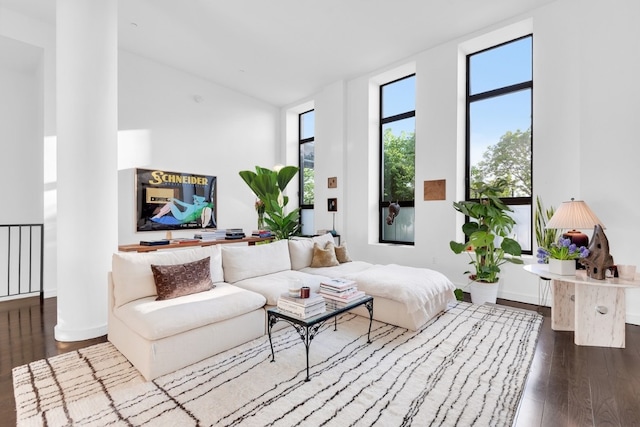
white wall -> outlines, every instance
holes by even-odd
[[[241,170],[253,170],[256,165],[270,167],[282,161],[279,157],[278,109],[265,103],[180,71],[120,50],[119,63],[119,244],[135,243],[141,240],[164,238],[165,232],[135,233],[134,175],[133,168],[161,169],[178,172],[197,173],[217,176],[218,224],[220,228],[244,228],[247,234],[257,227],[257,217],[254,208],[255,197],[237,173]],[[173,232],[173,237],[192,237],[193,231]]]
[[[165,236],[155,233],[135,233],[132,167],[161,168],[178,171],[212,174],[218,177],[219,222],[221,227],[242,227],[249,231],[256,226],[256,216],[253,209],[254,197],[237,172],[258,165],[270,167],[283,161],[280,154],[278,112],[275,107],[175,69],[120,51],[119,64],[119,191],[119,225],[118,242],[122,244]],[[55,27],[4,8],[0,8],[0,36],[11,38],[43,50],[41,62],[33,72],[13,72],[0,66],[1,97],[0,108],[10,114],[3,117],[0,133],[7,155],[2,157],[3,169],[10,176],[27,176],[28,184],[8,188],[19,193],[16,204],[28,205],[19,219],[11,215],[19,210],[4,209],[0,214],[0,222],[45,222],[44,284],[46,297],[56,296],[57,232],[56,170],[55,51]],[[4,127],[11,122],[3,118],[12,116],[12,131],[18,129],[22,143],[9,145],[8,140],[15,140]],[[26,112],[28,119],[13,117]],[[202,97],[201,104],[194,101],[196,94]]]
[[[635,124],[640,113],[640,84],[637,78],[640,73],[640,28],[634,22],[634,17],[640,16],[640,4],[634,0],[618,0],[605,4],[575,0],[559,0],[545,7],[420,53],[404,62],[415,62],[417,75],[416,122],[416,238],[414,247],[377,244],[378,146],[376,142],[377,112],[371,81],[378,75],[402,64],[393,64],[346,82],[346,97],[327,97],[323,92],[316,97],[325,101],[316,105],[316,116],[321,117],[328,111],[346,111],[345,169],[344,192],[348,209],[342,234],[354,258],[379,263],[400,263],[437,269],[461,286],[466,284],[465,272],[469,260],[464,255],[454,255],[449,248],[449,241],[457,238],[462,218],[453,211],[452,202],[463,197],[464,116],[460,106],[464,104],[464,94],[460,84],[460,49],[472,40],[507,26],[525,21],[534,28],[534,195],[540,195],[546,205],[556,206],[572,197],[585,200],[605,224],[615,262],[640,265],[640,252],[636,243],[640,238],[640,225],[635,208],[640,171],[636,164],[640,152]],[[513,300],[534,303],[538,301],[538,278],[525,272],[520,266],[508,265],[502,269],[504,281],[498,296]],[[430,179],[446,179],[446,201],[422,201],[422,182]],[[640,290],[627,290],[627,322],[640,324]],[[333,164],[316,161],[317,186],[334,168]],[[316,133],[320,135],[333,124],[318,121]],[[526,262],[536,262],[531,256]]]
[[[318,151],[324,162],[316,164],[319,205],[316,229],[331,217],[325,212],[325,198],[337,195],[340,209],[336,227],[348,244],[354,257],[375,262],[392,262],[436,268],[463,285],[467,259],[452,254],[447,243],[456,237],[460,223],[450,204],[460,198],[461,160],[458,74],[460,44],[512,23],[532,18],[534,31],[534,194],[541,196],[547,205],[556,205],[572,197],[585,199],[605,224],[615,262],[640,265],[640,252],[635,244],[640,238],[640,228],[634,208],[640,172],[636,165],[639,151],[634,124],[639,115],[640,29],[633,20],[640,15],[640,4],[634,0],[615,0],[605,3],[559,0],[543,8],[420,53],[406,62],[415,62],[417,77],[416,246],[377,245],[377,144],[371,144],[375,113],[370,97],[370,78],[402,63],[344,82],[337,82],[303,102],[316,100],[317,136],[327,148]],[[239,170],[285,162],[289,155],[275,145],[281,138],[276,108],[178,71],[121,51],[120,60],[120,109],[121,171],[119,219],[119,243],[133,243],[143,238],[134,232],[133,179],[125,177],[131,167],[156,167],[179,171],[214,174],[219,178],[220,227],[254,228],[253,196],[237,174]],[[44,49],[40,82],[45,144],[55,144],[55,33],[51,27],[0,7],[0,34]],[[537,302],[537,280],[519,267],[506,268],[500,296],[528,302]],[[55,196],[46,199],[45,289],[50,294],[55,292]],[[421,202],[423,180],[447,179],[446,202]],[[628,290],[627,295],[627,321],[640,324],[640,290]],[[328,176],[338,176],[338,192],[330,192],[325,189]],[[55,193],[55,182],[47,182],[44,194]],[[194,95],[201,95],[204,102],[194,103]]]
[[[20,209],[7,208],[0,211],[0,223],[29,222],[45,224],[44,258],[44,286],[45,296],[55,295],[56,281],[56,248],[55,209],[52,209],[52,201],[55,202],[55,182],[49,181],[45,165],[44,146],[55,146],[55,29],[49,25],[0,6],[0,36],[24,46],[14,54],[24,55],[26,51],[39,51],[39,59],[36,65],[28,69],[12,70],[5,65],[0,67],[3,71],[0,103],[4,111],[2,115],[0,135],[3,144],[2,169],[6,176],[24,176],[24,181],[19,185],[6,187],[3,192],[12,192],[7,197],[15,206],[22,205]],[[4,61],[11,63],[13,59],[4,57]]]
[[[349,203],[345,196],[345,165],[344,161],[345,121],[344,101],[345,97],[345,85],[343,81],[339,81],[327,87],[317,96],[315,104],[316,111],[315,154],[315,162],[324,166],[315,171],[314,218],[315,231],[322,229],[333,230],[335,215],[335,230],[340,234],[343,229],[344,219],[349,211]],[[335,214],[328,211],[327,198],[337,198],[337,204],[338,210]],[[337,188],[328,188],[328,181],[329,177],[337,177]]]
[[[23,70],[15,70],[0,66],[0,127],[0,141],[2,141],[2,156],[0,156],[0,169],[5,180],[2,192],[3,208],[0,212],[0,224],[11,224],[43,223],[43,200],[42,196],[43,182],[42,131],[40,108],[42,95],[38,78],[41,76],[37,69]]]

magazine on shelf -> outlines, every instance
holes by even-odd
[[[246,237],[244,232],[243,229],[239,228],[233,228],[229,229],[226,229],[225,239],[227,240],[231,240],[242,239]]]
[[[206,240],[217,240],[224,239],[226,234],[226,230],[222,229],[217,229],[219,230],[211,231],[204,231],[193,234],[195,239]]]
[[[171,240],[171,243],[181,244],[186,243],[191,243],[200,242],[201,240],[202,239],[192,238],[175,238]]]
[[[170,244],[170,241],[165,239],[161,240],[145,241],[140,241],[140,245],[147,246],[157,246],[166,245]]]

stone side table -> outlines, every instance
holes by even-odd
[[[553,301],[551,309],[552,319],[551,329],[561,331],[574,331],[574,341],[575,345],[625,348],[625,292],[627,288],[640,288],[640,280],[637,274],[633,280],[624,280],[617,278],[609,278],[602,280],[598,280],[587,277],[585,271],[579,271],[573,276],[562,276],[549,273],[547,264],[533,264],[524,266],[525,271],[553,280],[551,286]]]

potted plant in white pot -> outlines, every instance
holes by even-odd
[[[549,263],[549,273],[561,275],[575,275],[576,271],[576,264],[575,260],[588,257],[590,252],[585,246],[578,247],[576,244],[572,243],[570,238],[559,237],[558,241],[553,243],[547,248],[539,248],[537,253],[538,263]]]
[[[516,221],[508,214],[513,211],[499,199],[506,185],[501,181],[491,185],[481,182],[475,183],[474,190],[478,197],[478,201],[462,201],[452,203],[455,210],[469,217],[471,221],[465,223],[462,228],[466,241],[461,243],[454,241],[449,242],[451,248],[457,255],[464,252],[469,255],[473,269],[465,272],[471,280],[470,289],[472,302],[480,304],[496,301],[498,290],[500,267],[506,263],[522,264],[520,243],[508,237]]]

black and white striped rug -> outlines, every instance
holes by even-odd
[[[339,318],[337,331],[333,331],[333,322],[328,322],[315,337],[310,346],[311,381],[306,382],[305,348],[298,334],[291,326],[274,334],[275,362],[271,363],[271,350],[266,336],[147,383],[109,342],[15,368],[13,373],[18,425],[61,425],[244,426],[406,426],[504,426],[512,423],[532,360],[542,319],[537,313],[494,306],[458,303],[415,332],[374,321],[371,332],[372,344],[367,343],[368,318],[347,314]]]

